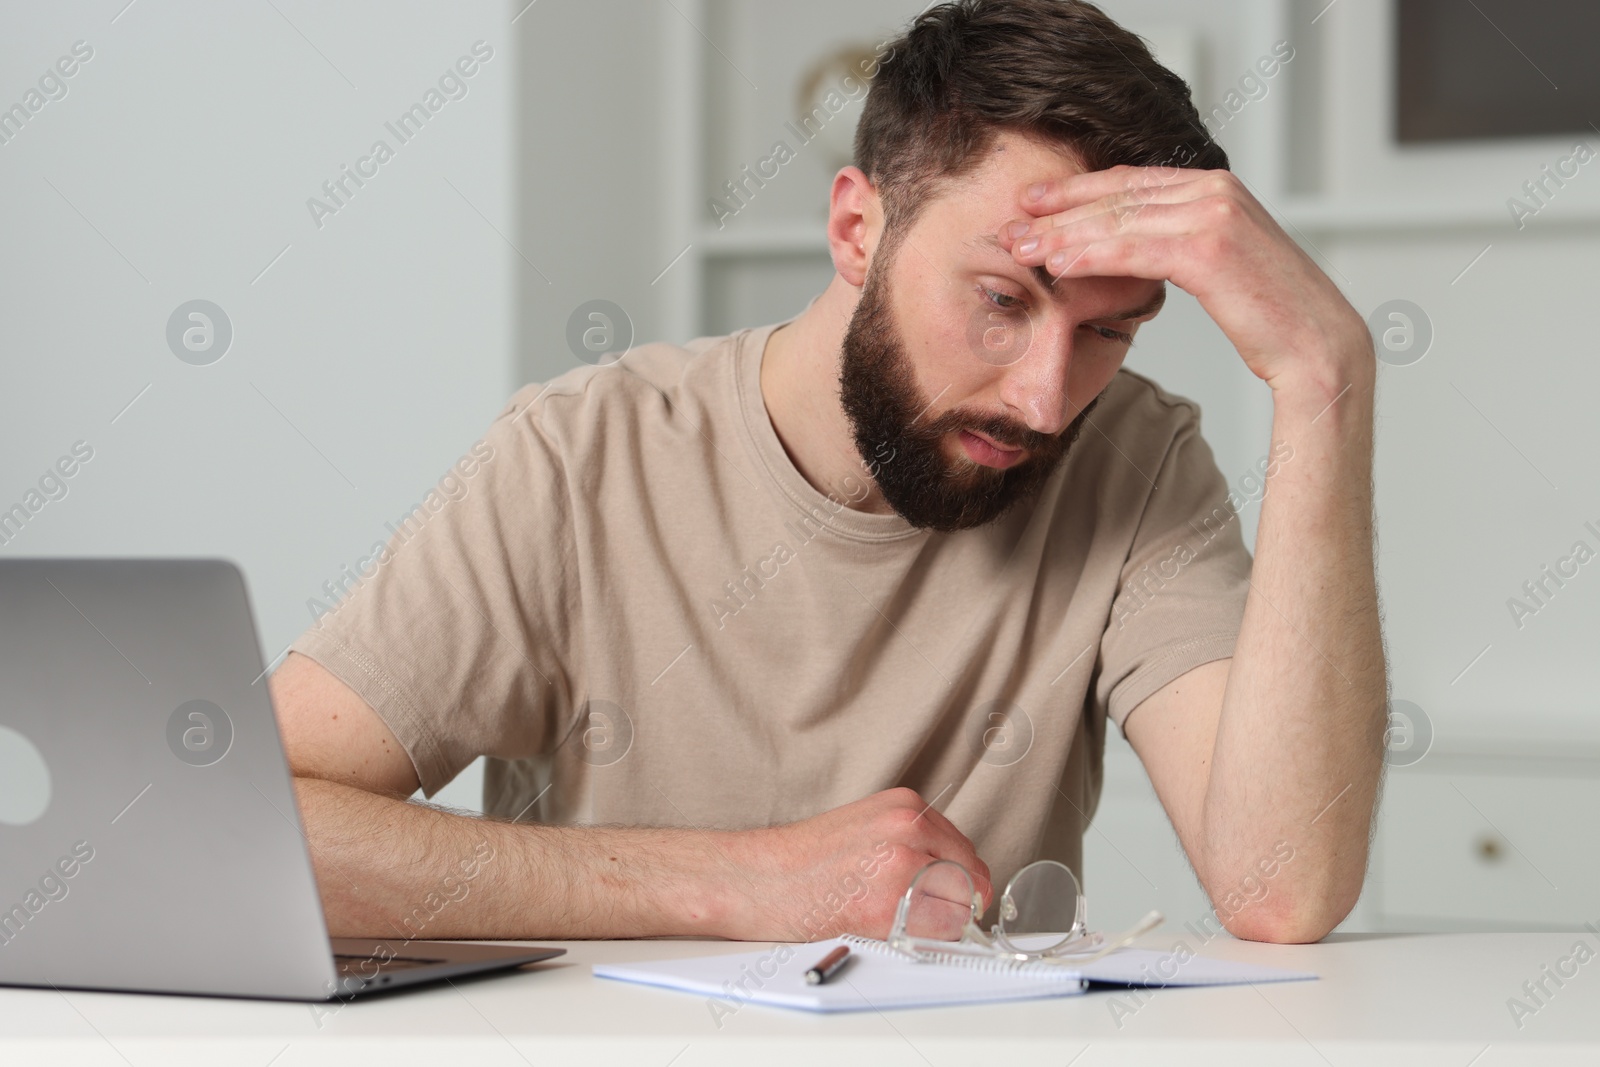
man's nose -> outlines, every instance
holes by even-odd
[[[1071,331],[1052,328],[1037,328],[1023,356],[1008,368],[1002,388],[1002,400],[1019,413],[1028,427],[1038,433],[1055,436],[1064,431],[1073,414],[1068,393],[1068,380],[1073,357]]]

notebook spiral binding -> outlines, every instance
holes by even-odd
[[[1078,978],[1077,973],[1063,964],[1038,960],[1021,961],[961,953],[932,953],[920,958],[909,955],[894,948],[885,941],[851,934],[840,935],[840,940],[876,953],[904,961],[956,966],[984,972],[1067,978]]]

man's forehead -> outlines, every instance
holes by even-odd
[[[1074,150],[1066,144],[1046,142],[1037,138],[1007,132],[998,135],[982,163],[973,173],[973,177],[1015,196],[1034,182],[1061,178],[1086,172],[1087,168]]]
[[[1040,140],[1007,131],[1000,134],[978,167],[954,182],[928,205],[929,212],[963,234],[976,232],[993,233],[1008,220],[1028,217],[1022,206],[1022,199],[1028,187],[1037,182],[1061,179],[1087,171],[1067,145],[1045,143]]]

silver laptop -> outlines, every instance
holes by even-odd
[[[320,1001],[522,965],[562,954],[562,949],[412,940],[455,897],[462,882],[426,895],[396,940],[329,939],[286,760],[276,725],[243,577],[232,563],[207,560],[17,560],[0,560],[0,984]]]

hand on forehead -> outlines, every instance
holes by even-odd
[[[1163,181],[1177,170],[1120,168],[1110,171],[1087,172],[1071,149],[1012,133],[1003,133],[979,166],[927,206],[928,221],[938,234],[976,264],[990,263],[995,271],[1030,279],[1037,287],[1065,300],[1071,294],[1039,257],[1022,250],[1019,238],[1044,232],[1072,217],[1072,205],[1089,214],[1108,210],[1101,200],[1114,193],[1137,207],[1142,198],[1141,184]],[[1108,300],[1118,308],[1138,306],[1132,315],[1117,311],[1115,318],[1144,318],[1159,308],[1164,287],[1147,279],[1137,280],[1110,274],[1101,276],[1085,289],[1082,278],[1075,288],[1081,296],[1089,296],[1095,316],[1112,314],[1097,307]]]

